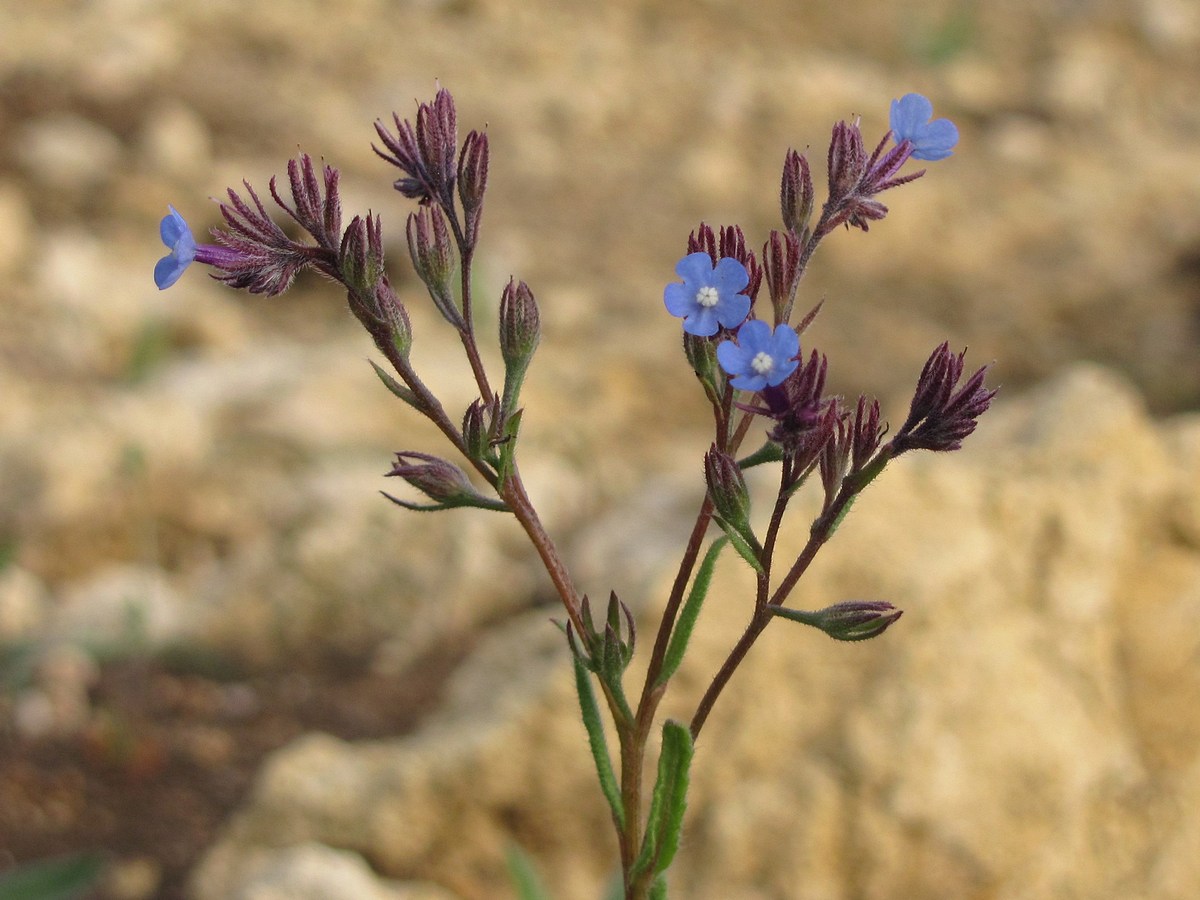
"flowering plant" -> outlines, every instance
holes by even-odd
[[[416,205],[405,230],[411,261],[434,306],[460,339],[477,396],[460,415],[452,416],[415,370],[409,353],[414,339],[408,312],[386,275],[381,220],[370,212],[343,225],[336,170],[303,154],[288,163],[288,199],[272,178],[269,197],[310,239],[294,240],[279,226],[249,183],[244,195],[230,189],[219,209],[226,225],[213,231],[216,244],[198,244],[175,208],[162,220],[161,235],[170,252],[154,267],[157,286],[170,287],[194,260],[210,266],[217,280],[266,296],[283,293],[302,269],[315,269],[344,287],[350,307],[389,366],[371,365],[392,394],[434,423],[466,467],[426,452],[398,451],[391,472],[429,499],[419,504],[384,495],[405,508],[428,511],[468,506],[513,514],[532,542],[564,607],[561,627],[574,659],[575,681],[592,756],[615,830],[625,898],[665,898],[668,870],[679,846],[694,742],[735,671],[763,631],[777,618],[800,622],[843,642],[876,638],[897,621],[902,611],[885,601],[846,601],[813,612],[786,605],[800,579],[860,494],[894,458],[912,450],[955,451],[974,428],[996,393],[984,385],[986,366],[963,380],[964,358],[945,343],[934,349],[919,377],[907,418],[889,441],[878,402],[865,396],[851,402],[825,393],[827,359],[815,350],[802,354],[801,338],[821,307],[794,316],[799,285],[817,246],[839,226],[866,230],[888,212],[877,195],[923,176],[924,170],[900,174],[909,159],[936,161],[951,155],[958,131],[947,119],[933,120],[930,101],[913,93],[891,103],[891,128],[868,155],[858,122],[835,124],[828,153],[828,196],[818,210],[809,161],[792,149],[785,156],[780,195],[783,228],[771,232],[757,256],[738,227],[697,227],[663,297],[667,312],[682,320],[684,353],[711,405],[715,433],[702,463],[706,489],[651,645],[645,681],[631,690],[624,677],[637,645],[633,614],[613,592],[598,621],[528,496],[519,467],[522,385],[540,338],[540,311],[527,284],[511,279],[501,292],[498,316],[503,379],[498,391],[479,351],[472,268],[488,181],[488,134],[474,130],[459,144],[453,98],[442,89],[431,102],[420,104],[414,121],[377,122],[378,156],[401,172],[393,187]],[[644,762],[660,704],[683,660],[721,550],[730,545],[754,572],[756,584],[745,631],[735,640],[688,722],[664,721],[656,776],[648,794]],[[777,539],[794,495],[810,478],[823,498],[802,551],[792,560],[777,559]],[[765,532],[752,525],[745,469],[774,466],[779,478]],[[596,687],[617,736],[617,765],[610,753]],[[762,445],[748,454],[741,449],[757,423],[767,425]],[[765,283],[768,303],[758,302]]]

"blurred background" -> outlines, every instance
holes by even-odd
[[[381,388],[366,361],[374,352],[336,290],[313,275],[274,300],[232,293],[195,267],[165,294],[152,284],[160,218],[173,203],[199,235],[220,220],[213,199],[246,180],[260,191],[301,150],[340,168],[345,212],[382,215],[393,283],[413,313],[417,363],[452,411],[472,400],[456,343],[412,276],[402,235],[409,204],[389,187],[395,173],[371,152],[374,120],[409,116],[442,85],[457,97],[460,132],[487,127],[493,155],[478,275],[480,297],[495,299],[511,274],[529,282],[540,303],[545,338],[526,385],[525,467],[534,497],[574,558],[584,590],[641,593],[660,583],[696,502],[707,414],[660,296],[697,223],[740,224],[755,248],[778,223],[779,168],[789,146],[809,154],[820,197],[833,122],[859,116],[869,146],[885,132],[890,99],[918,90],[961,128],[956,155],[884,198],[892,212],[868,232],[837,232],[822,245],[802,287],[802,303],[827,302],[806,338],[829,355],[834,389],[877,394],[895,422],[929,351],[944,339],[993,369],[1005,403],[1083,359],[1103,364],[1129,381],[1157,416],[1195,410],[1200,393],[1200,7],[1191,0],[1019,0],[923,3],[473,0],[345,0],[341,3],[142,0],[0,2],[0,870],[80,848],[109,853],[107,897],[182,897],[187,874],[245,795],[265,754],[314,729],[352,740],[403,734],[422,720],[480,628],[554,599],[515,526],[479,515],[411,516],[379,498],[392,451],[437,449],[431,432]]]

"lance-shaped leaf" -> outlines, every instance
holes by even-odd
[[[576,686],[582,715],[601,789],[609,804],[615,821],[623,830],[625,822],[624,810],[605,736],[600,712],[590,680],[589,671],[576,653],[573,657]]]
[[[686,726],[673,720],[664,723],[662,744],[656,781],[641,851],[633,869],[635,875],[650,871],[660,875],[669,867],[678,848],[686,804],[690,764],[694,749],[690,732]]]
[[[692,586],[671,636],[665,655],[662,670],[657,681],[658,685],[666,684],[678,668],[685,654],[690,638],[710,585],[717,558],[728,541],[726,537],[714,542],[706,554],[698,570]]]

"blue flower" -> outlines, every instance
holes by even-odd
[[[798,333],[787,324],[779,324],[773,331],[765,321],[749,320],[738,330],[736,343],[731,340],[722,341],[717,350],[717,357],[722,367],[732,377],[730,384],[739,390],[758,391],[767,386],[776,387],[797,369],[800,345]]]
[[[170,214],[163,218],[160,225],[160,234],[163,242],[171,252],[159,260],[154,269],[154,280],[159,289],[163,290],[173,285],[196,257],[197,244],[186,222],[173,206],[169,206]]]
[[[923,95],[911,93],[891,102],[890,125],[897,144],[907,139],[913,146],[912,157],[919,160],[936,161],[949,157],[958,141],[958,128],[948,119],[943,118],[930,121],[933,113],[932,103]]]
[[[740,293],[749,284],[749,272],[738,260],[728,257],[721,258],[714,267],[707,252],[696,252],[684,257],[675,268],[676,274],[684,279],[683,283],[675,282],[667,285],[664,292],[664,302],[671,315],[684,318],[683,329],[689,334],[704,337],[716,334],[719,327],[735,328],[745,320],[750,310],[750,297]]]

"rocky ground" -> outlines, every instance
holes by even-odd
[[[1072,896],[1070,870],[1119,831],[1135,859],[1110,859],[1102,897],[1196,885],[1163,836],[1196,833],[1162,797],[1195,789],[1193,723],[1177,694],[1189,649],[1140,624],[1166,614],[1186,633],[1194,590],[1186,414],[1200,403],[1200,13],[1188,0],[886,4],[699,3],[347,2],[338,5],[52,1],[0,7],[0,793],[0,868],[72,849],[104,849],[112,860],[107,897],[181,897],[189,876],[198,895],[217,897],[315,867],[383,892],[369,872],[485,897],[506,838],[523,840],[546,861],[565,897],[589,896],[607,860],[599,853],[576,865],[542,808],[486,786],[478,818],[425,818],[431,836],[474,822],[473,851],[409,846],[389,827],[335,841],[320,797],[304,812],[280,807],[279,776],[298,760],[340,761],[342,748],[307,738],[259,777],[265,755],[312,730],[350,741],[432,733],[456,715],[442,676],[467,662],[462,684],[487,683],[486,635],[552,598],[517,528],[495,516],[409,517],[377,497],[393,450],[435,448],[430,435],[380,387],[365,360],[372,351],[335,292],[314,277],[272,301],[232,294],[194,270],[166,294],[152,286],[158,220],[172,202],[199,231],[218,220],[209,198],[246,179],[260,187],[301,148],[342,168],[346,209],[383,215],[393,277],[415,320],[417,361],[452,409],[470,402],[456,349],[408,270],[401,229],[408,208],[370,148],[372,122],[448,86],[459,100],[460,129],[487,126],[494,156],[478,285],[494,297],[511,273],[530,282],[541,304],[545,338],[526,388],[525,470],[535,497],[591,593],[615,589],[652,611],[696,498],[705,409],[677,349],[678,323],[663,313],[660,293],[697,222],[741,223],[756,244],[777,221],[778,168],[789,145],[810,153],[819,187],[831,123],[859,115],[868,137],[884,132],[889,99],[919,89],[963,132],[957,154],[886,198],[892,212],[869,232],[836,234],[819,250],[803,291],[827,302],[810,339],[829,355],[836,389],[878,394],[894,420],[928,351],[945,338],[994,368],[1004,407],[1047,379],[1088,408],[1068,410],[1079,440],[1037,443],[1052,481],[1056,462],[1107,476],[1078,485],[1094,506],[1062,496],[1039,539],[1084,561],[1125,554],[1103,585],[1063,574],[1059,605],[1016,590],[1031,610],[1001,636],[963,637],[955,670],[964,697],[1034,698],[1048,680],[1078,719],[1053,747],[1091,739],[1116,748],[1076,780],[1005,750],[973,770],[960,755],[1003,732],[1009,709],[960,746],[938,736],[937,723],[960,723],[963,699],[939,693],[920,654],[946,653],[948,620],[908,614],[932,635],[848,675],[828,656],[848,697],[879,670],[914,682],[873,724],[812,709],[812,730],[785,732],[805,753],[784,795],[824,813],[796,836],[818,896],[910,896],[925,884],[897,861],[914,853],[957,890],[944,896]],[[740,807],[713,781],[699,801],[689,897],[759,817],[785,828],[772,780],[789,777],[758,761]],[[979,453],[941,497],[983,491],[1003,511],[1040,485],[1003,467],[1036,427],[988,438],[985,422]],[[930,562],[867,551],[880,565],[837,587],[917,599]],[[1017,894],[984,838],[1014,820],[970,814],[983,806],[1035,822],[1010,849],[1044,880]],[[1101,460],[1114,406],[1153,454],[1114,475]],[[944,575],[935,590],[1011,601],[995,566]],[[743,896],[790,897],[785,876],[758,857],[732,870]],[[258,848],[284,816],[298,857],[232,859],[230,833]],[[959,775],[906,781],[886,764],[895,742]],[[857,876],[818,860],[849,853],[850,839],[875,840],[892,856]],[[1031,652],[1082,621],[1094,630],[1060,669]],[[1137,560],[1169,558],[1166,608],[1147,607]],[[980,795],[969,774],[1012,786],[1056,784],[1048,813],[1025,794]],[[1056,866],[1035,860],[1035,849],[1059,832],[1079,842]],[[1138,510],[1127,529],[1100,529],[1117,508]],[[541,734],[577,741],[568,714]],[[842,744],[856,751],[849,769],[828,762]],[[518,708],[561,709],[536,691]],[[1044,417],[1065,415],[1053,400],[1029,401]],[[417,753],[400,741],[382,769]],[[551,804],[560,783],[526,791]],[[971,518],[978,500],[938,513]],[[549,680],[567,681],[549,648]],[[426,795],[384,789],[393,804]]]

